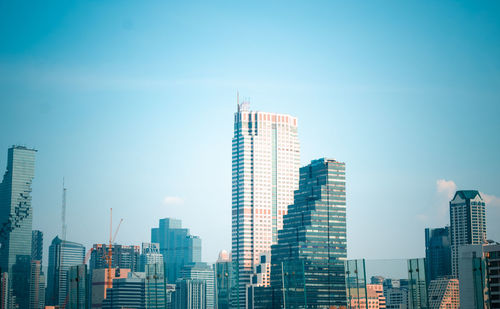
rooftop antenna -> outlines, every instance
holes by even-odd
[[[64,177],[63,178],[63,185],[62,204],[62,240],[66,241],[66,232],[67,228],[66,223],[66,192],[67,190],[65,186]]]
[[[238,112],[240,112],[239,96],[239,92],[237,89],[237,104]]]

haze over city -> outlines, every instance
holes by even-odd
[[[297,117],[301,167],[320,157],[332,158],[346,163],[347,258],[387,259],[425,256],[424,228],[450,225],[449,203],[457,190],[480,190],[486,204],[488,239],[500,240],[500,138],[500,17],[499,2],[402,2],[342,3],[338,2],[212,3],[153,2],[141,3],[112,1],[79,3],[59,1],[47,3],[0,3],[0,168],[7,166],[7,149],[13,145],[24,145],[38,149],[32,195],[33,228],[45,231],[45,252],[51,240],[61,232],[61,201],[63,177],[67,188],[67,238],[86,246],[107,241],[109,232],[109,208],[113,208],[115,225],[123,218],[116,243],[138,245],[151,239],[151,230],[161,218],[176,218],[203,240],[202,260],[213,263],[222,249],[231,251],[231,142],[238,96],[249,103],[251,110],[286,114]]]

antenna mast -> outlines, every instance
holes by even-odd
[[[64,177],[63,178],[63,185],[62,204],[62,240],[66,240],[66,232],[67,228],[66,223],[66,192],[67,190],[65,186]]]

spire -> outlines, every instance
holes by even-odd
[[[239,97],[239,92],[237,89],[237,111],[240,112]]]

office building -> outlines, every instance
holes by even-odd
[[[111,267],[114,268],[129,269],[132,271],[138,271],[139,267],[140,247],[138,246],[127,245],[111,244],[112,258],[112,263]],[[89,268],[91,272],[96,269],[100,269],[108,267],[106,258],[108,253],[109,244],[94,244],[92,252],[90,258]]]
[[[229,254],[224,250],[219,253],[218,259],[215,265],[215,307],[218,309],[230,309],[230,299],[232,286],[234,285],[233,278],[233,269]]]
[[[173,284],[180,276],[180,270],[185,264],[201,262],[201,240],[199,237],[191,235],[188,228],[183,228],[180,220],[169,218],[159,219],[159,227],[151,229],[151,243],[159,243],[160,247],[160,253],[162,254],[165,263],[167,282]]]
[[[166,294],[165,286],[166,280],[164,270],[164,264],[162,260],[160,263],[151,263],[145,265],[145,303],[147,308],[155,308],[153,309],[165,308],[166,302]]]
[[[31,259],[33,261],[42,261],[43,259],[43,232],[38,230],[33,230],[32,232]]]
[[[277,242],[278,232],[283,226],[283,216],[287,213],[288,205],[293,204],[293,193],[298,187],[300,160],[300,149],[298,135],[297,118],[284,114],[250,111],[248,102],[238,103],[237,110],[234,116],[234,136],[232,140],[232,260],[235,265],[235,279],[238,285],[232,298],[234,308],[245,308],[246,297],[245,293],[247,284],[251,284],[251,276],[255,267],[259,262],[262,253],[271,251],[271,245]],[[263,280],[269,282],[269,271],[260,276]]]
[[[42,264],[41,260],[31,260],[31,270],[29,296],[29,309],[43,309],[45,305],[45,278],[44,274],[42,270]]]
[[[452,263],[452,274],[453,278],[458,278],[459,269],[459,248],[464,245],[473,244],[482,244],[486,243],[486,229],[485,204],[483,199],[478,191],[474,190],[456,191],[454,198],[450,202],[450,227],[451,241]]]
[[[295,202],[288,207],[288,213],[284,217],[284,228],[278,232],[278,243],[272,247],[271,268],[271,285],[273,289],[279,289],[278,295],[287,294],[287,300],[277,296],[278,308],[284,300],[291,306],[325,307],[346,305],[346,293],[344,263],[347,257],[346,228],[346,198],[345,163],[323,158],[318,160],[314,160],[307,166],[300,168],[300,175],[299,188],[295,193]]]
[[[130,273],[130,269],[111,268],[112,269],[105,268],[93,269],[91,279],[91,297],[90,295],[91,308],[100,308],[103,306],[103,302],[107,297],[107,291],[112,290],[115,279],[127,278],[129,273]]]
[[[181,278],[185,279],[196,280],[200,280],[205,282],[205,292],[203,297],[207,298],[202,302],[205,304],[205,308],[210,309],[214,309],[215,298],[214,281],[214,271],[212,267],[205,263],[199,262],[184,265],[180,272]]]
[[[441,277],[447,277],[451,276],[451,248],[450,229],[447,225],[446,227],[433,229],[427,228],[425,230],[426,262],[427,278],[428,282]]]
[[[139,271],[144,272],[145,272],[145,268],[147,264],[159,264],[163,265],[163,256],[160,252],[160,248],[158,243],[142,243],[142,252],[140,256],[139,269]]]
[[[383,283],[384,296],[386,299],[386,309],[409,309],[409,284],[408,279],[385,279]]]
[[[206,284],[205,280],[179,279],[176,284],[175,294],[174,309],[206,309]]]
[[[113,287],[107,290],[107,298],[102,301],[102,309],[117,309],[128,308],[141,309],[152,308],[146,306],[145,285],[145,273],[141,272],[129,272],[127,277],[113,280]]]
[[[53,240],[49,248],[48,273],[48,277],[46,293],[46,304],[50,306],[61,306],[66,302],[68,295],[68,272],[71,266],[83,264],[85,256],[85,247],[79,243],[63,240],[62,241],[57,235]]]
[[[486,244],[468,245],[464,245],[459,248],[459,279],[460,308],[500,308],[500,244],[491,241]]]
[[[90,287],[88,280],[89,276],[88,277],[87,266],[86,264],[81,264],[79,265],[70,266],[68,273],[68,299],[66,307],[73,309],[87,309],[89,304],[88,295],[89,295],[88,291]]]
[[[0,267],[3,272],[8,272],[9,274],[7,289],[12,291],[5,294],[6,298],[10,295],[15,298],[18,305],[22,308],[27,308],[29,305],[29,298],[26,291],[29,291],[29,284],[26,278],[30,277],[32,219],[31,191],[31,187],[34,176],[36,150],[27,148],[22,146],[13,146],[8,149],[7,164],[6,170],[0,188],[0,240],[1,244],[0,251]],[[13,272],[14,264],[17,271]]]
[[[428,290],[429,303],[430,309],[459,309],[460,300],[459,293],[459,284],[458,279],[452,279],[441,277],[437,279],[431,280],[429,285]]]

